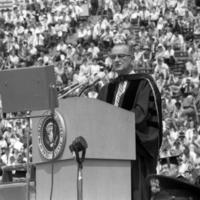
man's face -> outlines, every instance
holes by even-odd
[[[132,59],[132,57],[130,53],[129,47],[125,45],[114,46],[111,52],[111,59],[112,57],[114,71],[118,73],[120,75],[124,74],[128,74],[132,69],[131,63]]]
[[[169,168],[167,164],[166,164],[162,166],[161,169],[161,175],[163,175],[168,176],[169,174]]]
[[[170,164],[170,168],[169,173],[168,175],[174,177],[176,177],[178,174],[178,166],[174,164]]]

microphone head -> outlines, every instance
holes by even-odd
[[[72,152],[76,152],[85,151],[88,147],[87,141],[81,136],[80,136],[76,138],[75,139],[69,147],[70,151]]]

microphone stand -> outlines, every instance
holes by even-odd
[[[69,90],[63,94],[59,95],[58,99],[62,99],[61,98],[67,97],[67,95],[71,94],[73,92],[77,89],[79,89],[85,85],[87,83],[83,83],[79,84]]]
[[[79,93],[78,97],[79,95],[79,97],[83,95],[81,94],[85,94],[83,93],[86,92],[88,90],[92,87],[96,85],[101,79],[99,78],[92,83],[88,85],[82,89],[81,90]]]
[[[69,147],[71,152],[75,153],[75,155],[77,163],[77,200],[83,200],[83,171],[82,173],[83,167],[83,163],[85,159],[86,149],[88,146],[86,141],[83,137],[79,136],[81,137],[77,137]],[[79,155],[80,154],[82,155]]]
[[[79,155],[76,155],[80,153],[76,152],[75,151],[77,162],[77,200],[83,200],[83,160],[79,158]]]
[[[30,114],[27,114],[26,118],[27,117],[28,124],[27,137],[27,153],[26,151],[27,160],[26,171],[27,169],[26,174],[26,200],[30,200],[30,159],[29,150],[30,146],[29,141],[30,143],[29,139],[30,141],[30,133],[31,125],[30,118]]]

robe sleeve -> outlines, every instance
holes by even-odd
[[[159,150],[160,146],[160,129],[163,127],[160,127],[159,120],[158,111],[156,106],[156,102],[154,98],[152,89],[148,81],[144,80],[143,80],[140,85],[137,92],[135,104],[132,111],[135,112],[136,126],[136,135],[138,146],[141,145],[143,150],[148,153],[151,157],[156,158],[158,155]]]

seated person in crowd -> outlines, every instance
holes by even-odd
[[[175,31],[170,41],[171,45],[173,45],[173,47],[177,49],[184,50],[185,48],[185,42],[183,36],[176,31]]]
[[[169,68],[167,64],[165,62],[164,64],[164,59],[161,57],[160,56],[157,60],[157,63],[155,67],[154,72],[155,79],[157,79],[159,75],[159,74],[163,74],[164,78],[164,80],[167,80],[169,76]]]
[[[159,43],[156,50],[155,57],[156,62],[157,60],[157,59],[162,57],[163,59],[166,53],[166,50],[163,44],[161,43]]]
[[[89,51],[87,52],[92,54],[92,58],[95,59],[93,58],[98,58],[98,53],[99,55],[100,50],[98,46],[95,46],[94,42],[92,42],[91,41],[90,46],[87,51]]]

